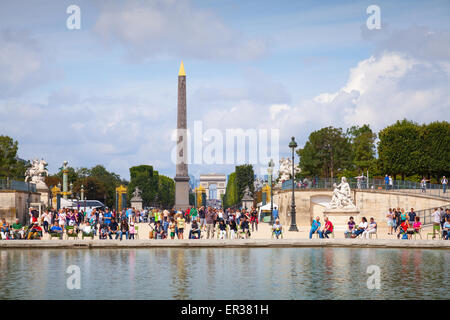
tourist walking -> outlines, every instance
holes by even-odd
[[[426,177],[423,177],[420,183],[421,188],[422,192],[422,193],[426,193],[426,190],[427,182],[431,181],[424,178]]]
[[[255,208],[253,206],[250,215],[250,219],[252,228],[252,232],[254,232],[256,228],[256,231],[258,231],[258,214]]]
[[[387,224],[389,229],[388,230],[388,235],[392,235],[393,234],[394,220],[394,213],[393,213],[391,208],[389,208],[389,210],[386,216],[387,220]]]
[[[443,189],[443,193],[446,193],[448,182],[448,180],[444,175],[442,179],[441,178],[441,182]]]
[[[180,212],[178,212],[177,215],[177,223],[178,235],[178,239],[183,239],[184,237],[184,230],[186,221],[182,213]]]
[[[433,237],[431,238],[435,239],[436,233],[435,226],[440,226],[441,224],[441,215],[438,209],[439,208],[435,208],[435,209],[431,216],[432,216],[433,224]]]
[[[389,188],[389,176],[386,174],[384,179],[385,183],[385,190],[388,190]]]
[[[210,234],[212,239],[213,237],[214,239],[214,226],[215,216],[216,216],[213,210],[211,210],[213,209],[208,207],[208,208],[206,212],[206,227],[207,239],[210,239]]]

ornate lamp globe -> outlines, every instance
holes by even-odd
[[[296,142],[294,137],[291,137],[291,142],[289,143],[289,147],[293,149],[294,149],[298,146]]]

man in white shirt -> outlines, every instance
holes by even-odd
[[[434,227],[436,226],[440,226],[441,218],[441,214],[438,209],[439,208],[435,208],[435,210],[431,215],[431,216],[433,220],[433,238],[434,240],[436,231]]]

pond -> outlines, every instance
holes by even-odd
[[[143,249],[0,249],[0,299],[214,299],[408,299],[449,299],[449,277],[450,250],[410,249],[323,248],[322,248],[153,248]],[[79,283],[75,277],[79,274]]]

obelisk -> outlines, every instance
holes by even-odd
[[[175,189],[175,210],[186,210],[189,206],[189,181],[187,159],[187,126],[186,107],[187,109],[186,100],[186,74],[184,68],[183,62],[181,61],[178,78],[178,101],[177,124],[177,149],[176,164]]]

